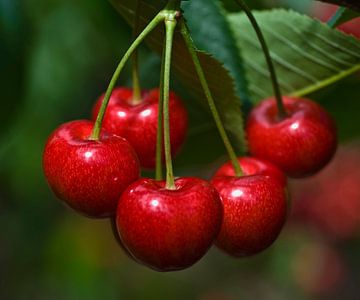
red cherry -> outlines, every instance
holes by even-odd
[[[219,193],[224,209],[224,215],[221,230],[215,243],[217,247],[230,255],[237,257],[248,256],[256,254],[262,251],[271,245],[277,238],[284,224],[286,217],[286,196],[285,189],[276,178],[262,175],[252,175],[254,176],[234,177],[216,177],[211,180],[213,184]]]
[[[319,3],[321,2],[314,4],[313,8],[312,9],[312,15],[317,18],[323,22],[327,22],[335,13],[339,7],[339,6],[326,3]],[[354,36],[359,39],[360,39],[360,17],[358,17],[344,23],[337,27],[340,30],[348,34],[350,34]]]
[[[294,220],[305,224],[310,229],[317,231],[324,237],[333,241],[353,239],[359,236],[360,230],[360,168],[360,147],[357,143],[340,147],[331,163],[317,175],[305,180],[291,182],[290,188],[292,193],[294,202],[293,213]]]
[[[275,178],[284,186],[286,186],[287,179],[283,172],[277,167],[271,163],[267,161],[258,158],[250,157],[239,157],[238,160],[244,175],[267,175]],[[213,177],[224,176],[235,176],[235,172],[231,160],[222,165],[217,171]]]
[[[172,271],[184,269],[192,265],[202,258],[211,246],[220,229],[223,211],[219,196],[214,187],[202,179],[188,177],[175,180],[176,190],[166,190],[164,181],[157,181],[150,179],[141,179],[131,185],[123,194],[120,199],[117,212],[117,227],[122,241],[134,258],[141,263],[157,271]]]
[[[131,104],[133,92],[132,89],[120,87],[114,90],[109,102],[105,115],[103,123],[103,127],[110,132],[126,138],[133,147],[138,155],[142,167],[151,169],[155,167],[156,157],[156,143],[158,116],[158,111],[159,89],[154,89],[143,93],[143,98],[140,104]],[[185,139],[188,125],[188,119],[187,112],[179,97],[170,91],[169,107],[170,111],[170,126],[171,146],[172,154],[175,155],[183,144]],[[104,96],[101,96],[95,105],[93,111],[93,118],[95,121]]]
[[[118,200],[121,194],[127,186],[139,178],[139,164],[135,152],[127,141],[122,138],[102,131],[100,140],[96,141],[89,139],[93,128],[93,123],[85,120],[79,120],[64,124],[55,130],[49,138],[45,147],[43,155],[43,167],[46,178],[51,188],[57,196],[75,210],[90,217],[107,217],[114,214],[116,210]]]
[[[119,235],[117,228],[116,215],[112,217],[111,216],[110,221],[111,229],[116,242],[121,249],[128,258],[133,259],[132,255],[130,253],[126,247],[124,245]]]
[[[254,156],[268,160],[280,167],[288,176],[297,178],[312,175],[321,169],[328,163],[335,153],[337,145],[336,130],[334,122],[327,112],[320,106],[311,100],[303,98],[299,98],[283,97],[284,104],[289,117],[282,119],[278,119],[276,102],[274,98],[265,100],[252,110],[248,119],[246,128],[250,152]]]

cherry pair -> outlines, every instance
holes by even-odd
[[[159,91],[155,89],[143,93],[143,100],[138,104],[132,104],[132,89],[118,88],[114,90],[106,113],[100,138],[96,140],[90,139],[94,123],[90,121],[82,120],[70,122],[62,125],[50,136],[46,145],[43,157],[43,164],[45,175],[55,194],[72,208],[81,213],[91,217],[107,217],[115,214],[116,207],[121,194],[127,186],[139,178],[140,174],[139,159],[143,167],[153,168],[155,164],[156,139]],[[174,155],[184,142],[188,122],[187,113],[180,99],[172,92],[170,96],[171,115],[170,115],[172,147]],[[95,119],[103,98],[101,97],[94,107],[93,118]]]
[[[210,183],[197,178],[180,178],[175,181],[176,189],[170,190],[165,188],[165,182],[148,179],[141,179],[130,185],[122,195],[119,202],[116,219],[116,223],[121,247],[138,262],[158,271],[172,271],[187,268],[202,258],[214,242],[221,249],[232,256],[239,257],[256,254],[271,245],[280,233],[286,218],[286,179],[282,172],[270,163],[253,158],[245,158],[238,159],[244,171],[244,177],[235,177],[232,165],[228,163],[219,169]]]

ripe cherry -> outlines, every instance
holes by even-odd
[[[282,184],[275,178],[269,176],[259,175],[251,175],[253,176],[233,177],[216,177],[211,180],[213,184],[219,193],[224,209],[224,215],[221,230],[215,242],[216,246],[225,252],[232,256],[238,257],[254,255],[262,251],[271,245],[277,238],[285,222],[287,209],[286,204],[286,193]]]
[[[241,157],[237,158],[244,175],[267,175],[276,178],[284,186],[286,186],[287,179],[283,172],[277,167],[268,161],[253,157]],[[222,165],[217,171],[213,177],[224,176],[235,176],[235,172],[232,163],[229,161]]]
[[[268,160],[278,166],[290,177],[303,177],[311,175],[317,172],[325,166],[333,156],[336,150],[337,145],[336,128],[333,120],[325,110],[321,106],[310,100],[303,98],[283,97],[284,106],[289,116],[282,119],[278,119],[278,111],[275,99],[271,98],[263,101],[256,107],[252,111],[249,116],[246,129],[250,152],[253,156]]]
[[[219,232],[222,220],[222,206],[217,192],[211,184],[201,179],[189,177],[175,180],[176,190],[165,189],[165,182],[148,179],[141,179],[131,185],[123,194],[120,199],[117,211],[117,226],[122,242],[137,261],[157,271],[172,271],[184,269],[192,265],[202,258],[211,246]]]
[[[45,176],[50,186],[56,195],[76,211],[90,217],[107,217],[115,214],[118,199],[127,186],[139,178],[140,169],[138,159],[135,152],[129,143],[123,138],[107,133],[103,131],[99,140],[91,140],[90,137],[94,124],[85,120],[79,120],[64,124],[57,128],[48,139],[43,155],[43,165]]]
[[[103,128],[128,140],[137,153],[142,167],[150,169],[155,168],[156,156],[156,143],[158,116],[159,89],[154,89],[143,93],[142,101],[138,104],[134,104],[132,99],[133,93],[132,89],[120,87],[114,90],[110,99],[105,115],[103,123]],[[187,112],[179,97],[170,91],[170,130],[172,154],[175,155],[183,144],[185,139],[188,125],[188,117]],[[93,111],[93,120],[95,120],[104,97],[102,95],[95,105]]]

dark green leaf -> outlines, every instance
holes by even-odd
[[[221,117],[228,132],[237,149],[244,151],[245,147],[245,143],[242,114],[240,108],[240,102],[235,92],[234,81],[228,72],[221,63],[207,53],[199,51],[198,53],[200,61],[204,69],[207,80]],[[174,72],[183,83],[190,90],[200,99],[206,100],[205,98],[192,61],[180,31],[177,31],[174,38],[173,57],[172,63]],[[141,6],[141,26],[145,26],[163,7],[166,2],[158,0],[156,1],[142,1]],[[133,24],[136,1],[128,0],[111,0],[114,6],[127,22],[131,25]],[[148,38],[147,41],[150,47],[159,54],[162,52],[162,47],[164,35],[163,26],[159,26]]]
[[[360,69],[360,41],[307,16],[295,12],[281,9],[254,13],[262,29],[271,52],[283,94],[301,96],[310,93],[331,84]],[[253,30],[244,14],[231,14],[228,19],[233,28],[237,42],[243,56],[248,78],[250,92],[256,101],[272,95],[273,93],[268,71],[260,45]]]
[[[194,0],[184,4],[183,6],[184,12],[189,26],[192,32],[192,36],[198,47],[214,55],[214,57],[223,63],[225,67],[229,70],[234,78],[237,89],[243,104],[245,105],[249,105],[250,101],[244,74],[244,69],[241,56],[240,56],[234,40],[233,34],[226,19],[226,13],[218,0],[213,1],[203,0]]]

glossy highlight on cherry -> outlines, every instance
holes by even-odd
[[[268,161],[264,160],[254,157],[244,156],[246,157],[239,157],[238,160],[242,171],[244,175],[267,175],[271,177],[275,178],[284,186],[286,186],[287,181],[286,177],[282,171],[276,166]],[[227,176],[231,177],[235,176],[234,168],[231,161],[230,161],[223,164],[216,172],[213,177]]]
[[[157,271],[172,271],[181,270],[191,266],[203,257],[209,249],[219,232],[222,220],[223,211],[221,202],[218,194],[214,187],[206,181],[198,178],[188,177],[175,180],[176,190],[169,190],[165,188],[165,182],[148,179],[141,179],[131,185],[122,195],[119,202],[116,219],[118,231],[123,244],[137,261]]]
[[[282,119],[278,119],[278,112],[275,99],[271,98],[263,101],[256,107],[251,112],[247,121],[246,130],[250,152],[253,156],[267,160],[273,163],[283,170],[289,177],[299,178],[313,175],[323,168],[332,159],[337,147],[337,137],[335,123],[330,115],[318,104],[306,98],[282,97],[288,116]]]
[[[140,103],[133,104],[133,89],[122,87],[117,87],[113,92],[108,105],[103,122],[103,128],[109,132],[116,134],[128,140],[135,150],[139,158],[142,167],[148,169],[154,169],[156,160],[156,138],[159,108],[159,89],[154,89],[147,91],[143,91]],[[180,98],[174,92],[170,92],[170,130],[172,155],[174,155],[179,151],[185,140],[188,126],[188,114]],[[101,96],[93,108],[92,117],[95,121],[104,96]]]
[[[135,152],[129,143],[123,138],[102,131],[99,141],[89,139],[94,125],[92,121],[80,120],[63,124],[54,131],[47,141],[43,155],[43,167],[46,179],[57,197],[78,212],[87,216],[97,218],[108,217],[115,214],[118,199],[127,186],[139,178],[140,170],[138,159]]]
[[[230,255],[236,257],[252,256],[268,248],[276,239],[280,233],[286,220],[287,210],[287,195],[285,189],[276,178],[262,175],[254,175],[250,176],[236,177],[220,176],[212,179],[212,183],[219,193],[224,209],[223,223],[215,244],[218,248]]]

